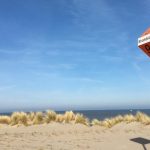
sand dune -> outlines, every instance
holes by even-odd
[[[145,150],[141,144],[131,141],[130,139],[138,138],[139,137],[150,140],[150,126],[148,125],[146,126],[138,122],[134,122],[129,124],[123,123],[118,124],[111,128],[107,129],[103,127],[98,126],[94,126],[90,127],[80,124],[72,124],[54,123],[38,125],[28,126],[29,127],[22,126],[20,127],[3,125],[0,129],[0,150],[87,150],[85,149],[94,150],[112,150],[110,149],[119,150]],[[145,144],[147,150],[150,149],[150,144]]]

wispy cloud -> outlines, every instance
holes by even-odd
[[[2,85],[4,86],[0,86],[0,91],[2,91],[12,89],[16,87],[16,85]]]
[[[142,83],[146,85],[150,85],[150,81],[149,76],[150,74],[148,70],[149,70],[149,65],[150,63],[148,61],[144,61],[146,60],[142,58],[141,60],[141,57],[139,61],[139,58],[137,62],[137,60],[132,63],[133,67],[136,72],[135,71],[135,76],[137,76],[140,82],[141,80],[142,82]]]
[[[77,65],[78,64],[65,63],[67,64],[63,63],[59,63],[55,64],[48,64],[44,65],[43,63],[43,65],[39,65],[38,67],[50,69],[68,69],[66,70],[74,69]]]
[[[51,72],[53,73],[49,72],[44,72],[32,71],[31,73],[41,78],[48,78],[50,80],[65,81],[66,83],[70,82],[74,82],[78,83],[78,82],[82,83],[80,82],[85,83],[103,83],[103,81],[99,79],[92,77],[88,77],[84,76],[84,77],[82,76],[76,77],[72,75],[67,75],[67,76],[57,73]]]
[[[24,53],[24,51],[15,50],[7,49],[0,49],[0,53],[7,54],[17,54]]]
[[[138,63],[134,62],[133,63],[133,67],[134,67],[136,71],[140,72],[142,69],[140,65]]]
[[[73,16],[74,22],[76,25],[80,25],[80,27],[82,27],[87,30],[88,29],[95,24],[96,26],[97,22],[102,22],[107,20],[108,21],[114,22],[119,21],[116,18],[116,16],[113,9],[109,5],[109,4],[105,2],[107,1],[101,0],[102,1],[96,0],[94,2],[89,0],[83,1],[77,0],[73,0],[73,3],[70,9],[70,11]]]
[[[120,56],[113,56],[107,55],[103,55],[101,58],[108,62],[118,62],[116,63],[121,62],[124,60],[123,55],[122,57]]]
[[[73,81],[83,82],[88,83],[103,83],[103,81],[98,79],[95,79],[87,77],[77,77],[79,78],[75,77],[69,77],[71,78],[67,78],[66,80]]]

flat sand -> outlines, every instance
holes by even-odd
[[[87,126],[80,124],[72,125],[74,124],[64,124],[54,123],[39,125],[35,125],[26,127],[22,126],[18,127],[13,127],[4,125],[0,127],[0,150],[113,150],[150,150],[150,125],[146,126],[139,123],[134,122],[129,124],[123,123],[118,124],[113,127],[108,129],[98,126],[87,127]],[[130,140],[134,138],[136,142]]]

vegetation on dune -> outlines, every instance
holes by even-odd
[[[64,115],[64,120],[67,124],[68,123],[72,121],[75,120],[75,114],[71,111],[66,111]]]
[[[91,121],[91,125],[95,126],[94,125],[100,126],[101,125],[101,121],[98,120],[98,119],[94,119]]]
[[[141,112],[137,112],[136,117],[135,115],[136,121],[137,121],[147,125],[150,124],[150,117],[147,115]]]
[[[64,122],[64,115],[62,114],[57,114],[56,118],[56,122],[57,122],[61,123]]]
[[[106,118],[103,122],[102,120],[102,126],[109,128],[110,128],[119,123],[123,121],[123,116],[120,115],[113,118],[107,119]]]
[[[56,120],[56,116],[57,116],[56,112],[55,112],[51,110],[47,110],[45,118],[45,122],[48,123],[52,122],[50,121],[55,121]]]
[[[0,124],[10,124],[11,120],[9,116],[0,116]]]
[[[77,113],[75,117],[75,123],[79,123],[81,124],[88,125],[89,124],[89,120],[82,114]]]
[[[14,112],[11,116],[11,125],[15,125],[20,124],[27,125],[28,123],[28,118],[26,113],[22,112]]]
[[[126,123],[130,123],[136,121],[136,117],[131,114],[126,114],[125,116],[124,114],[123,121],[125,121]]]
[[[68,123],[88,125],[96,126],[94,125],[100,126],[107,127],[105,128],[110,128],[117,124],[122,122],[127,123],[135,122],[139,122],[145,125],[150,125],[150,116],[141,112],[137,112],[136,115],[128,114],[127,114],[123,116],[119,115],[115,117],[111,118],[107,118],[103,120],[93,119],[92,121],[88,121],[90,120],[82,114],[77,113],[77,114],[71,111],[67,111],[63,114],[58,114],[54,111],[50,110],[47,110],[46,113],[38,112],[32,112],[28,113],[22,112],[15,112],[10,116],[5,116],[7,115],[1,116],[0,117],[0,124],[15,125],[26,125],[24,126],[30,125],[48,123],[54,122],[63,123]]]
[[[101,125],[107,128],[111,128],[113,125],[111,119],[105,119],[104,122],[103,120]]]
[[[119,115],[115,117],[114,116],[114,120],[115,124],[117,124],[123,121],[123,116]]]
[[[34,112],[30,112],[28,115],[28,121],[33,122],[35,115],[35,113]]]
[[[36,112],[35,116],[34,117],[33,124],[42,124],[44,119],[43,113],[41,112]]]

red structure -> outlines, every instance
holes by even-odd
[[[146,53],[150,58],[150,28],[149,28],[140,36],[142,37],[138,38],[138,47],[144,51],[144,53]]]

